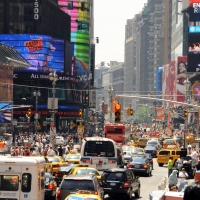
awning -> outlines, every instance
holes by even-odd
[[[16,50],[15,51],[14,47],[10,46],[0,43],[0,62],[2,62],[8,64],[13,67],[14,70],[25,68],[29,68],[30,66],[29,62]]]

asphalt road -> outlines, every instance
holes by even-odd
[[[167,171],[168,173],[167,166],[161,167],[159,167],[157,163],[155,157],[153,161],[154,163],[154,170],[152,172],[152,176],[150,177],[140,176],[139,181],[140,179],[141,185],[141,193],[140,198],[135,198],[133,194],[132,200],[140,199],[141,200],[147,200],[149,196],[150,193],[154,190],[156,190],[158,185],[161,181],[164,176],[167,176]],[[117,197],[112,198],[107,195],[105,197],[106,200],[117,200],[126,199],[122,197],[117,198]]]

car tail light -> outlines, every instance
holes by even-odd
[[[131,165],[129,164],[126,165],[128,166],[126,167],[131,168]]]
[[[124,183],[124,188],[129,188],[129,183],[127,182]]]
[[[50,183],[48,186],[48,189],[54,189],[54,184]]]
[[[94,194],[97,195],[98,195],[98,191],[94,191]]]
[[[60,165],[58,164],[56,164],[56,167],[60,167]]]
[[[142,166],[146,169],[149,167],[146,165]]]
[[[153,163],[153,160],[149,160],[150,163]]]
[[[56,172],[55,177],[62,177],[64,175],[59,173],[58,172],[58,175]]]
[[[83,163],[88,163],[90,161],[88,160],[82,160]]]
[[[59,188],[57,191],[57,200],[60,200],[60,194],[61,192]]]

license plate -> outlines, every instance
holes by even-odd
[[[110,183],[111,186],[115,186],[117,184],[114,183]]]
[[[139,165],[135,165],[135,168],[139,168]]]
[[[100,164],[96,164],[97,169],[98,168],[102,168],[102,165]]]

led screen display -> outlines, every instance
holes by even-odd
[[[64,52],[64,40],[50,37],[50,36],[34,34],[0,34],[0,42],[12,46],[30,63],[30,67],[27,69],[22,69],[17,71],[39,72],[43,72],[48,73],[54,71],[58,72],[59,73],[63,73],[65,68],[64,67],[64,57],[65,59]]]
[[[193,33],[189,33],[188,40],[188,67],[187,71],[190,72],[195,72],[200,70],[200,32],[198,33],[199,32],[195,32]]]
[[[190,0],[190,5],[189,10],[190,16],[189,14],[189,19],[191,22],[200,21],[200,0]]]
[[[12,121],[12,103],[8,102],[0,102],[0,123],[11,123]]]

